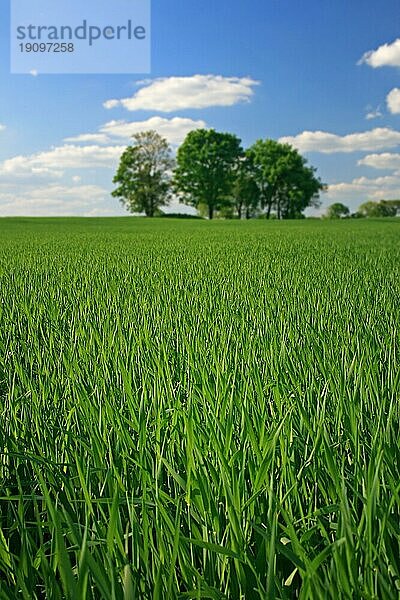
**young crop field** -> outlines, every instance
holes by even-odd
[[[0,599],[217,599],[399,599],[400,590],[400,378],[400,220],[291,221],[195,221],[127,218],[111,219],[1,219],[0,228]]]

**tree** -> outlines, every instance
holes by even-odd
[[[338,202],[333,204],[328,207],[326,215],[328,219],[338,219],[340,218],[349,216],[350,212],[348,207],[347,206],[343,204]]]
[[[245,152],[250,159],[253,166],[254,177],[259,189],[261,208],[265,209],[267,218],[271,217],[271,211],[275,209],[277,218],[281,219],[298,218],[302,216],[302,212],[308,207],[313,206],[317,208],[320,204],[318,200],[320,192],[325,190],[326,186],[315,175],[316,169],[307,165],[307,160],[299,154],[296,149],[287,144],[282,144],[273,140],[259,140]]]
[[[143,212],[149,217],[153,217],[157,209],[168,203],[170,192],[170,173],[174,163],[168,142],[155,131],[150,130],[133,135],[134,144],[126,148],[121,157],[119,166],[113,182],[119,186],[112,192],[113,196],[119,198],[130,212]]]
[[[233,134],[218,132],[212,129],[197,129],[189,133],[178,150],[177,157],[177,166],[174,173],[174,189],[188,203],[198,208],[203,205],[207,207],[208,216],[211,220],[216,212],[231,204],[232,190],[235,178],[235,167],[239,158],[243,153],[240,140]]]
[[[396,215],[400,214],[400,200],[398,199],[396,200],[382,200],[381,202],[385,204],[388,207],[390,207],[395,210],[392,212],[394,212],[393,216],[398,216]]]
[[[241,157],[238,162],[233,189],[233,193],[234,205],[238,215],[238,218],[241,219],[244,212],[246,219],[248,219],[253,216],[259,204],[260,198],[259,189],[254,177],[250,160],[246,157]]]
[[[398,209],[398,201],[388,201],[382,200],[378,202],[368,201],[359,206],[358,212],[361,216],[370,218],[379,217],[395,217],[397,213]]]

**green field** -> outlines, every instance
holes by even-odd
[[[399,428],[400,220],[264,222],[119,219],[1,219],[0,229],[0,599],[22,598],[119,599],[227,598],[232,599],[398,599],[400,587],[400,468]]]

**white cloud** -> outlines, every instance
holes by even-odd
[[[354,179],[350,182],[341,182],[329,185],[328,191],[324,196],[324,206],[323,208],[334,202],[341,201],[353,211],[355,211],[361,203],[371,200],[378,201],[384,199],[394,199],[400,197],[400,174],[393,175],[375,178],[370,178],[362,177]]]
[[[2,131],[6,129],[6,126],[4,124],[0,123],[0,131]]]
[[[154,130],[167,139],[168,142],[174,145],[180,144],[189,132],[195,129],[202,128],[206,128],[207,124],[201,120],[196,121],[188,118],[175,117],[171,119],[159,117],[153,117],[143,121],[137,121],[129,122],[121,120],[114,120],[107,123],[100,128],[100,132],[110,138],[115,138],[128,139],[133,135],[141,131]]]
[[[36,186],[32,185],[6,185],[0,182],[0,216],[71,216],[75,215],[91,217],[102,216],[125,216],[129,214],[122,205],[110,196],[110,190],[96,185],[74,185],[52,184]],[[162,209],[167,213],[182,213],[196,216],[197,210],[192,207],[184,205],[173,199],[168,207]]]
[[[141,110],[167,112],[189,109],[199,109],[216,106],[232,106],[236,104],[249,101],[254,93],[253,87],[259,83],[248,77],[241,78],[237,77],[225,77],[218,75],[195,75],[187,77],[175,77],[161,78],[150,81],[140,82],[146,86],[129,98],[108,100],[104,103],[104,107],[109,109],[121,106],[130,111]]]
[[[118,107],[121,103],[122,105],[123,100],[110,99],[112,100],[108,100],[103,103],[103,107],[107,109],[112,109]]]
[[[400,187],[400,177],[394,175],[392,176],[380,177],[372,179],[365,177],[356,178],[349,182],[345,182],[329,185],[329,194],[339,194],[357,191],[368,193],[374,193],[377,191],[381,194],[380,190],[395,187]]]
[[[84,134],[65,139],[79,141],[88,145],[65,144],[61,146],[54,147],[47,151],[37,153],[30,155],[19,155],[0,162],[0,180],[12,182],[15,177],[20,180],[39,179],[56,179],[62,177],[66,169],[109,168],[114,168],[126,147],[122,142],[127,143],[132,135],[140,131],[155,129],[172,144],[176,145],[181,143],[189,131],[199,128],[208,127],[204,121],[177,117],[170,119],[158,117],[153,117],[147,120],[131,122],[123,121],[111,121],[102,126],[98,133]],[[108,143],[109,145],[98,145],[101,143]]]
[[[86,134],[82,134],[75,136],[64,138],[64,142],[81,143],[103,144],[109,141],[106,135],[99,133],[88,133]]]
[[[366,64],[374,68],[389,66],[396,67],[400,66],[400,39],[396,39],[393,43],[389,44],[387,43],[377,48],[376,50],[372,50],[365,53],[359,62],[359,64]]]
[[[96,145],[87,146],[65,145],[63,146],[55,147],[48,151],[25,156],[21,155],[6,160],[0,163],[0,179],[5,176],[20,177],[34,176],[57,177],[61,177],[66,169],[78,169],[103,167],[110,168],[114,168],[123,151],[125,150],[125,146],[106,146],[104,147]]]
[[[35,69],[33,69],[29,71],[30,72],[28,73],[34,77],[38,76],[38,71]]]
[[[371,167],[376,169],[395,170],[400,170],[400,154],[392,153],[382,153],[380,154],[371,154],[364,157],[358,161],[358,165]]]
[[[399,88],[395,88],[391,90],[387,96],[386,100],[388,109],[392,114],[400,114],[400,90]]]
[[[109,201],[109,191],[97,185],[81,185],[68,187],[61,185],[56,184],[36,187],[30,186],[16,186],[9,188],[5,193],[0,187],[0,216],[54,216],[84,214],[94,208],[103,201]]]
[[[295,136],[288,136],[280,138],[280,143],[287,143],[292,145],[302,152],[309,152],[334,153],[338,152],[347,153],[359,151],[371,151],[395,147],[400,145],[400,132],[387,128],[376,128],[369,131],[350,134],[343,136],[321,131],[305,131]]]
[[[379,118],[380,118],[384,115],[383,114],[380,108],[380,107],[375,108],[377,109],[368,108],[370,109],[367,109],[366,117],[365,115],[366,120],[373,120]]]
[[[176,199],[172,199],[168,206],[162,207],[162,212],[166,214],[176,214],[176,213],[189,215],[192,216],[196,216],[199,214],[197,209],[191,206],[184,204],[180,202]]]
[[[48,166],[42,165],[35,159],[35,155],[31,156],[26,156],[20,155],[0,162],[0,181],[8,180],[12,183],[16,177],[20,180],[30,179],[33,177],[36,179],[57,179],[63,176],[63,171],[58,168],[49,168]]]
[[[176,117],[168,119],[163,117],[155,116],[143,121],[112,120],[100,127],[98,133],[89,133],[78,135],[73,137],[65,138],[65,142],[106,144],[121,143],[122,140],[127,141],[135,134],[142,131],[154,130],[167,139],[168,142],[173,145],[179,145],[191,130],[208,127],[205,121],[186,118]]]

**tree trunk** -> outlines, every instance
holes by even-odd
[[[267,217],[265,218],[269,219],[270,217],[271,210],[272,206],[272,202],[270,202],[268,203],[267,212]]]
[[[241,220],[242,216],[242,208],[240,205],[237,209],[238,213],[238,219]]]
[[[208,206],[208,211],[209,219],[212,220],[213,218],[214,211],[214,207],[211,205]]]
[[[155,208],[154,203],[152,198],[148,198],[148,199],[145,206],[145,211],[146,217],[152,217],[154,216]]]
[[[250,210],[251,209],[247,208],[246,213],[246,219],[249,220],[250,218]]]

